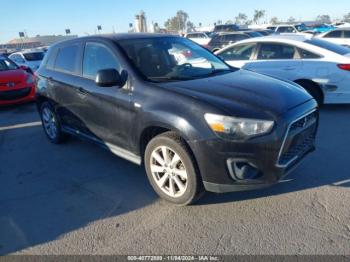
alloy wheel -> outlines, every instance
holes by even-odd
[[[48,107],[44,107],[42,111],[42,119],[44,128],[49,138],[54,140],[57,136],[57,124],[56,119],[53,113]]]
[[[166,146],[160,146],[153,151],[151,155],[150,163],[150,167],[153,178],[160,189],[167,195],[174,198],[178,198],[184,195],[187,189],[188,183],[188,177],[186,169],[184,163],[180,157],[175,151],[170,148]]]

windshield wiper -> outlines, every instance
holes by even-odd
[[[228,72],[233,72],[233,70],[228,68],[229,69],[214,69],[209,73],[206,75],[204,76],[213,76]]]
[[[189,77],[173,76],[163,76],[159,77],[149,77],[149,79],[159,81],[157,80],[173,81],[180,81],[191,80],[195,78],[193,77]]]

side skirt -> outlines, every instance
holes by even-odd
[[[99,146],[108,150],[119,157],[120,157],[133,163],[139,165],[141,165],[142,162],[141,157],[127,150],[112,144],[103,141],[95,138],[79,131],[68,127],[62,127],[62,131],[66,133],[84,140],[95,143]]]

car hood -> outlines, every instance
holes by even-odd
[[[18,70],[14,70],[0,71],[0,82],[10,82],[8,81],[17,82],[24,81],[27,74],[27,73],[20,69],[16,69]]]
[[[199,79],[187,81],[162,83],[161,85],[172,90],[201,100],[224,110],[229,114],[234,115],[239,113],[239,117],[277,117],[287,111],[312,99],[312,97],[302,88],[294,84],[245,70],[238,70],[231,73],[203,79]]]

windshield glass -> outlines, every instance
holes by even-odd
[[[17,65],[8,59],[2,58],[0,58],[0,71],[14,70],[18,69]]]
[[[151,81],[159,82],[164,81],[177,81],[208,77],[231,72],[233,69],[207,50],[184,38],[176,37],[163,37],[159,38],[147,38],[122,40],[118,42],[132,63],[144,77]]]
[[[23,54],[26,60],[29,61],[39,61],[43,60],[44,56],[44,52],[33,52],[31,53],[25,53]]]
[[[244,32],[247,34],[252,37],[260,37],[264,35],[259,32],[253,31],[249,32]]]
[[[309,40],[305,41],[305,42],[325,49],[338,54],[341,55],[345,55],[350,53],[350,48],[349,48],[339,45],[326,41],[318,39],[311,39],[313,40]]]

